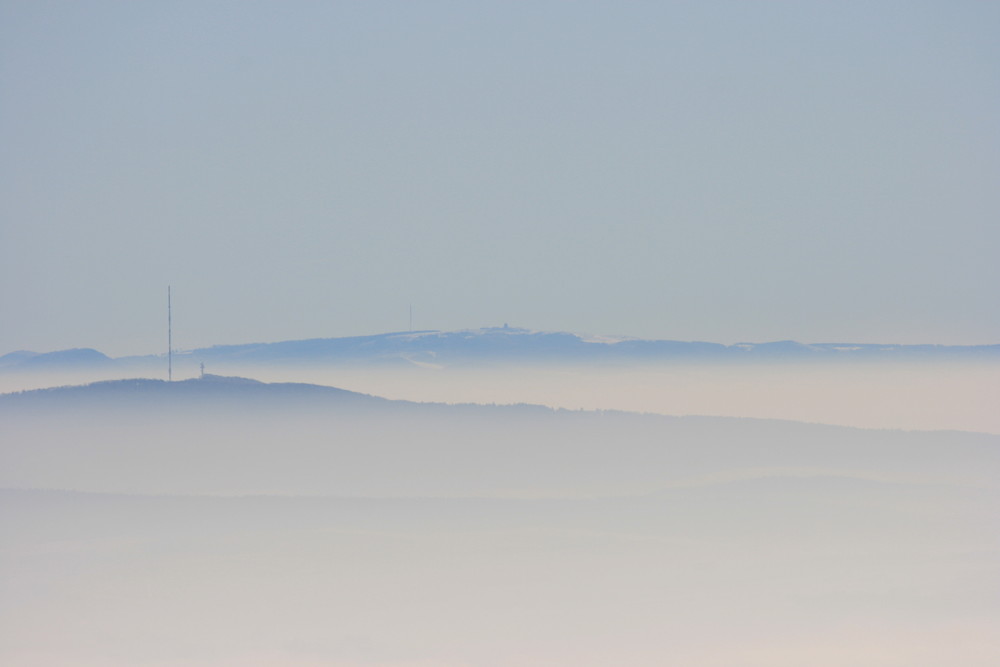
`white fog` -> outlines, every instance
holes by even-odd
[[[331,0],[0,0],[0,666],[29,667],[995,667],[1000,664],[1000,174],[1000,2],[958,0],[834,2],[717,0],[642,2]]]
[[[838,666],[931,667],[949,660],[980,667],[1000,661],[998,589],[1000,436],[952,431],[872,430],[781,421],[498,406],[403,403],[300,385],[268,384],[211,376],[183,381],[129,381],[0,396],[0,532],[0,657],[16,665],[377,665],[382,667],[512,665]]]

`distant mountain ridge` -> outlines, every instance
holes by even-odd
[[[933,360],[1000,360],[1000,344],[966,346],[879,344],[774,342],[725,344],[697,341],[653,340],[630,338],[590,337],[564,332],[546,332],[506,326],[454,331],[413,331],[360,336],[227,345],[173,352],[175,364],[190,365],[200,362],[254,364],[361,364],[429,366],[505,363],[576,363],[684,361],[845,361],[890,360],[922,361]],[[27,372],[66,368],[103,367],[135,367],[162,362],[164,354],[113,358],[87,348],[44,353],[19,351],[0,356],[0,371]]]
[[[23,350],[13,352],[0,356],[0,370],[7,368],[32,369],[44,370],[50,368],[112,366],[115,360],[92,348],[75,348],[45,353],[39,353]]]

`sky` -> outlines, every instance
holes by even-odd
[[[0,352],[93,347],[114,356],[158,352],[166,346],[166,292],[172,286],[175,348],[369,334],[408,329],[411,305],[414,329],[459,329],[510,324],[534,329],[686,340],[979,344],[1000,342],[1000,186],[1000,4],[976,2],[228,2],[0,2]]]

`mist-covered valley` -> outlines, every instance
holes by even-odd
[[[1,542],[0,659],[8,664],[45,665],[702,665],[993,665],[1000,657],[994,631],[1000,618],[1000,550],[996,517],[1000,502],[1000,436],[972,432],[880,430],[784,421],[559,409],[527,404],[491,405],[408,402],[308,384],[274,383],[209,374],[181,381],[127,380],[0,395]]]
[[[0,667],[995,667],[1000,664],[1000,187],[999,2],[297,2],[251,1],[95,2],[0,2]]]

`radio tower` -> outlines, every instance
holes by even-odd
[[[171,288],[168,284],[168,382],[172,381],[172,321],[171,298]]]

